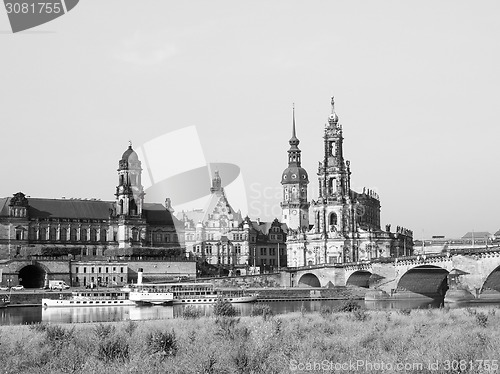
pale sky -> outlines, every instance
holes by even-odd
[[[498,123],[500,95],[500,4],[496,1],[206,1],[82,0],[69,14],[26,32],[11,34],[6,12],[0,10],[0,117],[3,157],[0,196],[10,196],[19,191],[33,197],[85,197],[112,200],[117,182],[116,169],[129,140],[138,146],[165,134],[191,125],[196,127],[206,161],[238,165],[246,187],[250,218],[272,219],[280,213],[276,191],[280,192],[280,177],[287,164],[288,141],[291,135],[292,103],[296,106],[297,135],[310,182],[309,196],[318,196],[317,166],[323,151],[322,134],[330,109],[330,96],[335,95],[336,110],[344,129],[344,157],[351,161],[352,187],[359,192],[365,186],[373,189],[381,196],[381,222],[413,229],[415,239],[432,235],[461,236],[469,230],[496,232],[500,227]],[[174,144],[181,158],[187,148]],[[167,159],[164,168],[179,160]]]

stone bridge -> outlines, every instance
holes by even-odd
[[[326,287],[330,285],[339,286],[353,285],[380,290],[390,294],[414,293],[431,297],[442,296],[449,287],[468,291],[477,298],[485,292],[500,291],[500,247],[491,247],[466,250],[458,250],[451,253],[395,258],[378,259],[370,262],[343,264],[329,264],[289,269],[289,286],[296,287]]]

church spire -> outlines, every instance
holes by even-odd
[[[292,136],[290,140],[289,139],[290,149],[288,150],[289,158],[289,166],[296,166],[300,167],[301,165],[300,155],[301,151],[298,147],[298,145],[300,142],[296,135],[295,109],[294,103],[293,105],[293,111],[292,132]]]
[[[292,136],[290,140],[289,139],[289,144],[293,147],[297,147],[300,142],[298,138],[297,139],[296,134],[295,115],[295,107],[293,103],[293,119],[292,132]]]

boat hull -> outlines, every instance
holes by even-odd
[[[231,303],[249,303],[257,301],[257,296],[253,295],[234,297],[228,296],[226,297],[218,295],[211,296],[207,296],[188,298],[176,299],[172,300],[174,305],[185,304],[214,304],[217,300],[222,299],[223,301],[227,301]]]
[[[42,299],[42,306],[46,308],[55,307],[91,307],[114,306],[128,306],[135,305],[135,303],[131,301],[126,299],[108,300],[69,300],[47,299]]]

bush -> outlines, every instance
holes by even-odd
[[[360,305],[356,302],[353,300],[345,300],[341,305],[336,308],[336,311],[339,312],[352,312],[356,310],[360,309]]]
[[[65,329],[65,328],[58,325],[47,325],[45,329],[46,336],[48,341],[53,345],[60,345],[70,340],[73,336],[74,331],[74,327],[70,330]]]
[[[358,310],[354,310],[352,314],[355,320],[363,322],[369,319],[369,314],[367,313],[362,309],[356,309]]]
[[[215,302],[213,312],[214,316],[219,317],[232,317],[236,316],[236,310],[231,303],[220,298]]]
[[[201,310],[192,305],[189,305],[185,306],[182,312],[182,318],[185,319],[196,319],[200,318],[201,314]]]
[[[488,319],[488,315],[482,312],[478,312],[476,315],[476,320],[477,324],[481,327],[486,327],[487,325]]]
[[[34,323],[29,325],[29,329],[33,331],[42,333],[46,331],[48,325],[45,323]]]
[[[177,339],[173,329],[171,333],[166,331],[165,332],[157,331],[152,332],[147,335],[146,341],[148,348],[152,354],[157,354],[161,356],[176,356],[178,348],[177,345]]]
[[[409,308],[402,308],[404,309],[400,309],[399,308],[398,313],[402,315],[408,316],[411,314],[412,310]]]
[[[113,335],[103,340],[99,341],[97,354],[99,359],[106,362],[115,361],[124,361],[128,360],[129,356],[129,346],[123,337],[117,335]]]
[[[274,313],[269,305],[265,304],[258,304],[253,307],[253,308],[251,312],[251,316],[262,316],[264,320],[266,320],[274,315]]]
[[[101,323],[99,323],[94,329],[94,333],[96,337],[100,340],[104,340],[105,339],[114,333],[115,329],[116,328],[112,325],[108,325]]]
[[[325,318],[330,315],[332,314],[332,309],[328,306],[322,306],[320,309],[320,315]]]

